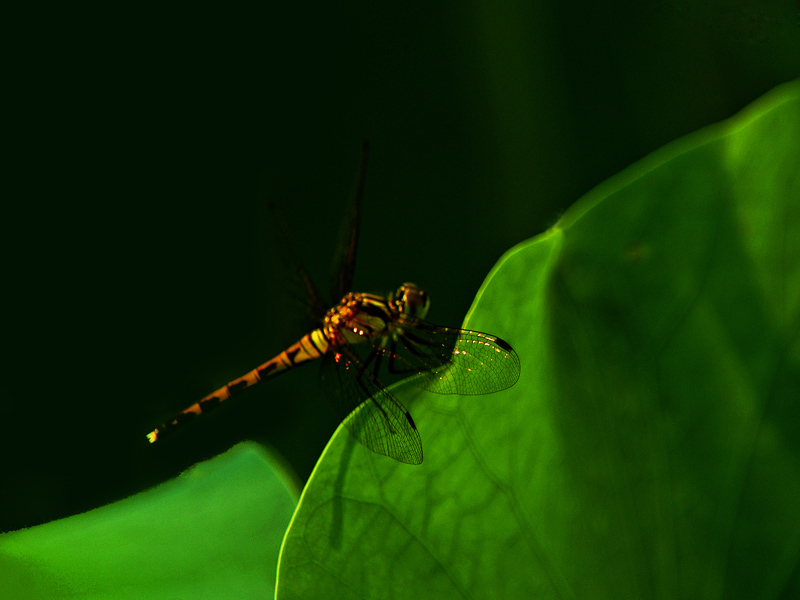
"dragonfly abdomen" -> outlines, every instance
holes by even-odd
[[[175,417],[147,435],[148,440],[152,443],[171,430],[191,420],[195,417],[216,408],[221,402],[240,394],[260,381],[277,375],[302,364],[320,357],[330,349],[331,345],[328,335],[324,329],[318,329],[305,336],[275,357],[244,375],[230,382],[179,413]]]

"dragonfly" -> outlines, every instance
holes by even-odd
[[[304,269],[293,257],[294,270],[306,291],[311,312],[321,316],[315,329],[268,361],[199,400],[147,435],[152,444],[176,428],[263,381],[315,360],[320,360],[324,388],[336,417],[363,446],[376,453],[412,465],[421,464],[423,459],[421,436],[410,413],[397,397],[381,383],[382,374],[409,376],[418,387],[439,394],[480,395],[506,390],[517,382],[521,370],[519,357],[510,344],[497,336],[478,331],[439,326],[426,321],[431,303],[429,295],[416,284],[405,282],[387,295],[351,292],[368,145],[365,141],[353,201],[345,221],[343,243],[335,261],[339,266],[331,287],[335,297],[342,299],[330,309]]]

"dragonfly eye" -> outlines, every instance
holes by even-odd
[[[397,289],[396,300],[404,314],[420,318],[425,318],[430,308],[430,299],[427,293],[416,285],[412,283],[405,283]]]

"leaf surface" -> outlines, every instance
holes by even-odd
[[[278,598],[789,598],[800,594],[800,269],[800,85],[796,82],[778,88],[730,120],[677,141],[637,163],[584,196],[553,229],[507,252],[482,287],[464,326],[498,335],[512,344],[520,356],[523,374],[515,387],[497,394],[474,397],[436,396],[402,383],[393,392],[411,410],[422,437],[425,459],[421,466],[404,465],[364,450],[340,427],[309,481],[283,545],[279,567]]]
[[[174,599],[270,598],[274,593],[277,559],[281,541],[297,501],[280,467],[265,450],[253,443],[244,443],[209,461],[198,464],[174,480],[153,489],[90,512],[0,536],[0,598],[118,600],[123,598]]]

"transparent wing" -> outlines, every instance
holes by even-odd
[[[396,339],[387,352],[389,371],[396,374],[418,374],[414,381],[417,386],[435,393],[444,394],[477,395],[488,394],[509,388],[517,382],[521,371],[519,356],[508,343],[496,336],[476,331],[437,326],[417,318],[403,316],[395,326]]]
[[[342,344],[330,350],[323,359],[322,370],[323,388],[328,395],[337,418],[343,421],[350,432],[361,444],[375,452],[409,464],[420,464],[423,458],[421,439],[411,415],[397,398],[382,386],[373,374],[360,360],[350,345],[342,339]]]
[[[365,177],[369,151],[369,140],[363,140],[362,148],[354,193],[350,197],[346,211],[339,233],[339,239],[333,258],[331,270],[331,283],[330,290],[332,300],[336,302],[352,289],[359,234],[361,209],[364,192]]]
[[[316,328],[329,307],[310,277],[306,269],[298,257],[288,228],[276,204],[271,201],[267,204],[274,247],[273,251],[281,271],[282,287],[288,291],[288,297],[280,296],[280,300],[285,301],[286,306],[282,307],[282,314],[293,314],[295,305],[305,306],[304,322],[295,324],[298,331]],[[291,337],[295,337],[297,332],[293,332]]]

